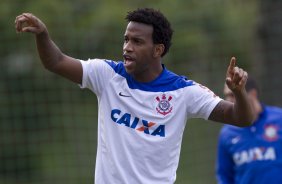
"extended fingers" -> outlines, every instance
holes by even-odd
[[[15,20],[15,27],[17,32],[22,32],[22,30],[24,23],[26,23],[28,20],[28,16],[27,18],[24,14],[20,14],[22,15],[17,16]]]
[[[20,15],[16,17],[15,22],[15,27],[17,32],[21,32],[22,23],[26,20],[23,19],[26,19],[22,16],[24,15]]]
[[[245,86],[248,76],[248,73],[241,68],[237,67],[236,64],[236,58],[234,57],[232,57],[229,64],[226,76],[226,83],[231,90],[235,90],[240,89],[244,86]]]
[[[244,71],[240,68],[236,66],[235,68],[234,66],[233,73],[234,73],[233,78],[233,83],[238,84],[239,84],[244,74]]]
[[[24,13],[16,17],[15,22],[15,27],[17,32],[24,32],[27,30],[23,28],[34,25],[36,22],[36,17],[34,16],[30,13]]]
[[[30,13],[24,13],[16,17],[15,23],[16,31],[19,32],[30,32],[36,34],[37,34],[41,33],[46,30],[46,27],[42,21],[38,18],[32,14]]]
[[[230,61],[230,63],[228,67],[228,71],[232,72],[234,68],[236,65],[236,58],[234,57],[232,57]]]
[[[229,65],[227,69],[226,77],[228,80],[232,80],[234,73],[234,69],[236,65],[236,58],[234,57],[232,57],[230,61]]]
[[[233,69],[234,74],[232,79],[232,83],[236,86],[241,86],[245,85],[248,77],[248,73],[242,69],[238,67],[234,67],[234,71]]]
[[[248,78],[248,74],[245,70],[243,74],[243,75],[239,84],[240,86],[244,85],[245,86]]]

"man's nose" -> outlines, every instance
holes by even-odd
[[[125,51],[132,51],[133,49],[132,45],[130,41],[129,41],[125,43],[124,42],[123,49]]]

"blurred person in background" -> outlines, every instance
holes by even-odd
[[[84,88],[90,89],[98,97],[98,142],[95,173],[95,184],[171,184],[175,182],[183,134],[187,119],[194,118],[201,118],[219,122],[228,123],[238,126],[249,126],[253,121],[253,114],[250,102],[247,97],[245,86],[247,78],[247,72],[236,66],[236,59],[232,58],[226,72],[226,83],[233,92],[237,101],[235,105],[218,97],[209,89],[193,81],[169,71],[162,63],[162,59],[169,50],[173,32],[167,19],[160,11],[148,8],[143,8],[128,12],[126,19],[128,23],[124,34],[123,55],[123,62],[103,59],[91,59],[84,61],[65,55],[52,40],[44,23],[38,18],[30,13],[24,13],[16,17],[15,24],[16,32],[29,32],[35,35],[38,53],[45,68],[70,80]]]
[[[218,184],[281,184],[282,182],[282,109],[278,107],[270,106],[263,104],[259,99],[259,89],[255,80],[249,77],[246,84],[246,89],[256,115],[256,119],[252,126],[241,128],[230,125],[224,125],[221,130],[219,137],[217,159],[216,173]],[[233,92],[224,84],[224,91],[225,99],[232,102],[236,101]]]

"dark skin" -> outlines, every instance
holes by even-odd
[[[223,100],[215,107],[210,116],[209,120],[220,122],[233,125],[242,127],[251,125],[255,118],[255,114],[250,100],[248,97],[245,87],[248,76],[247,72],[240,68],[236,66],[236,58],[232,57],[226,73],[226,86],[232,91],[234,96],[236,100],[234,103],[229,101]]]
[[[124,61],[124,65],[127,72],[133,76],[133,78],[139,82],[149,82],[153,80],[158,77],[161,73],[163,69],[161,63],[161,55],[164,50],[164,44],[154,44],[152,38],[153,30],[152,26],[141,23],[133,22],[129,22],[125,32],[124,39],[123,51]]]
[[[136,22],[129,22],[124,35],[124,42],[123,49],[124,65],[126,70],[137,82],[149,82],[157,78],[161,73],[163,69],[161,63],[161,56],[164,51],[164,44],[154,44],[152,36],[153,34],[153,26]],[[24,13],[16,17],[15,23],[16,31],[19,32],[29,32],[34,34],[36,39],[37,49],[41,60],[45,68],[66,78],[81,85],[83,72],[81,64],[78,60],[62,53],[56,45],[51,39],[44,23],[35,16],[29,13]],[[243,127],[251,125],[254,120],[254,113],[246,92],[245,87],[248,75],[244,70],[236,66],[236,59],[232,57],[226,73],[226,84],[233,93],[236,100],[235,103],[223,100],[216,106],[210,115],[209,120],[230,124]]]

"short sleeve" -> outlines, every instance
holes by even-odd
[[[215,107],[222,99],[209,89],[201,84],[195,83],[196,84],[188,88],[189,89],[186,93],[187,115],[188,113],[189,117],[196,118],[202,118],[207,120],[209,117],[212,111]]]
[[[99,96],[101,94],[105,87],[111,79],[114,74],[114,72],[112,68],[105,60],[99,59],[90,59],[86,61],[80,59],[81,65],[82,63],[83,73],[82,84],[78,86],[82,88],[87,88],[94,92],[95,94]]]

